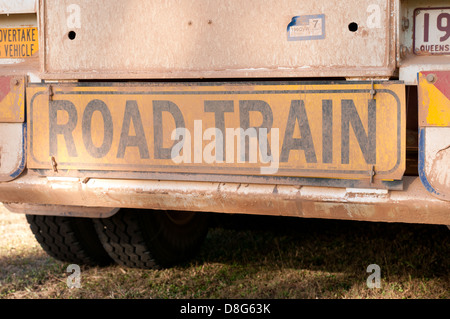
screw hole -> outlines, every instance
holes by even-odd
[[[351,22],[348,26],[349,31],[354,32],[356,32],[358,29],[358,24],[354,22]]]
[[[70,40],[74,40],[76,36],[76,32],[75,31],[71,31],[68,33],[68,37]]]

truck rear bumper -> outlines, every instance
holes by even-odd
[[[109,217],[104,208],[128,208],[198,211],[224,213],[241,213],[263,215],[294,216],[299,217],[391,222],[421,223],[450,225],[450,202],[440,200],[429,193],[424,187],[418,177],[404,177],[404,191],[302,186],[270,185],[203,182],[184,182],[149,180],[128,180],[96,179],[82,180],[75,178],[52,178],[40,177],[29,174],[25,174],[13,181],[0,184],[0,202],[9,203],[28,203],[11,206],[15,211],[32,214],[43,213],[42,209],[34,209],[35,205],[60,205],[66,208],[59,211],[53,207],[47,214],[93,217]],[[80,207],[99,207],[98,212],[91,208],[84,210]],[[72,212],[67,211],[69,206],[77,206]]]

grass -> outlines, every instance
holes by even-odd
[[[449,257],[450,245],[450,233],[446,226],[376,223],[271,217],[265,218],[250,216],[224,216],[220,223],[211,229],[200,252],[194,259],[169,269],[155,270],[130,269],[116,265],[105,267],[81,267],[81,288],[69,289],[67,285],[67,264],[48,257],[35,240],[23,215],[9,213],[0,205],[0,298],[5,299],[166,299],[237,299],[241,298],[264,299],[447,299],[450,295]],[[366,270],[369,264],[378,264],[381,270],[381,288],[368,289],[366,281],[369,274]]]

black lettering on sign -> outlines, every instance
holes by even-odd
[[[176,128],[185,128],[185,124],[183,116],[181,111],[178,106],[174,103],[170,101],[159,100],[155,100],[153,103],[153,117],[154,139],[154,159],[171,159],[171,150],[174,144],[180,140],[175,140],[170,148],[163,148],[163,133],[162,112],[167,112],[171,114],[175,121]]]
[[[84,144],[86,149],[90,155],[96,158],[100,158],[105,156],[109,151],[111,147],[113,139],[113,124],[111,114],[109,109],[107,105],[101,100],[96,99],[89,102],[86,107],[83,113],[82,122],[82,136]],[[95,111],[99,111],[103,119],[103,141],[100,147],[96,147],[92,140],[92,117]]]
[[[117,155],[117,158],[123,158],[127,147],[138,147],[141,159],[149,159],[149,152],[140,113],[139,111],[137,102],[134,100],[129,100],[131,101],[126,101],[126,105],[123,120],[123,124],[119,144]],[[129,135],[130,125],[133,121],[133,125],[136,135],[132,136]]]
[[[72,133],[75,128],[77,124],[77,111],[74,105],[70,101],[64,100],[58,100],[56,101],[50,101],[49,106],[49,155],[51,156],[56,155],[58,149],[57,140],[57,135],[63,135],[69,156],[73,157],[77,157],[77,151],[75,146],[74,139]],[[68,121],[64,124],[58,124],[58,111],[65,111],[68,116]]]
[[[258,127],[251,127],[256,130],[257,134],[258,140],[260,139],[259,134],[259,128],[267,128],[267,134],[269,133],[273,123],[273,114],[269,104],[264,101],[258,100],[243,100],[239,101],[240,123],[240,127],[245,131],[250,128],[250,112],[258,112],[262,114],[263,119],[262,124]],[[249,161],[249,137],[248,135],[244,137],[245,157],[245,161]],[[268,140],[265,145],[267,145],[267,152],[266,156],[271,156],[270,146]]]
[[[332,100],[323,100],[322,103],[322,163],[333,163],[333,117]]]
[[[234,112],[234,101],[223,100],[225,101],[204,101],[204,112],[213,112],[215,117],[215,128],[219,129],[224,137],[225,135],[225,125],[224,112]],[[225,144],[222,140],[223,149],[216,148],[216,157],[217,161],[222,161],[225,157]]]
[[[302,150],[305,152],[305,156],[307,163],[316,163],[317,161],[309,123],[306,112],[304,102],[303,100],[292,100],[288,117],[280,158],[280,162],[288,162],[289,156],[291,150]],[[300,131],[301,138],[294,138],[293,135],[296,123],[298,123]]]
[[[376,164],[376,100],[368,100],[368,130],[366,135],[360,116],[359,116],[353,100],[342,100],[341,105],[341,164],[349,164],[349,151],[350,147],[349,128],[351,124],[360,148],[367,164]]]

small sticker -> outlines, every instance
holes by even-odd
[[[287,27],[287,37],[288,41],[297,41],[308,40],[325,39],[325,14],[320,14],[318,15],[309,15],[297,16],[293,17],[291,21]]]

